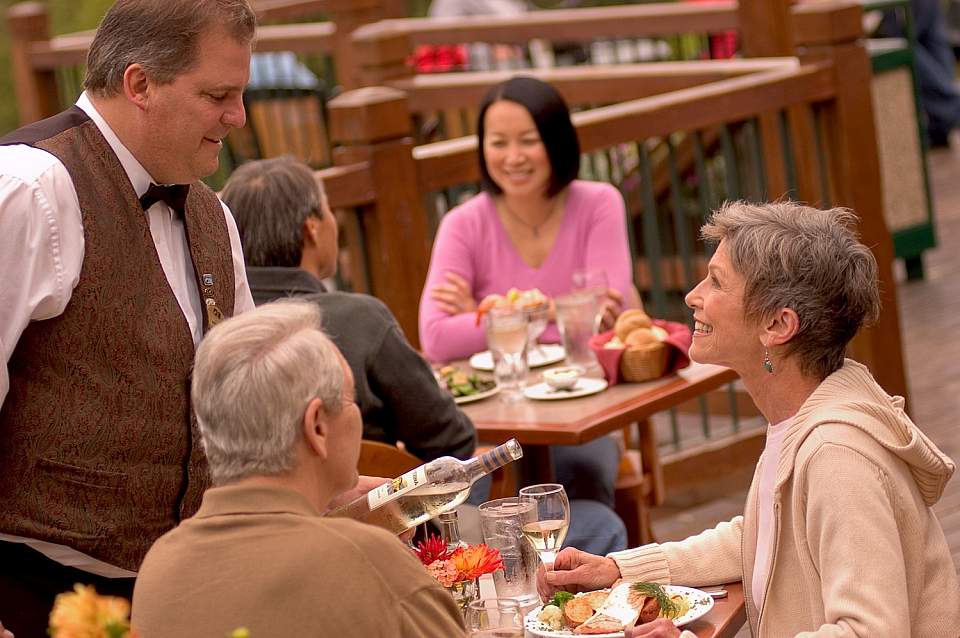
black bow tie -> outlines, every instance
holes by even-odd
[[[162,186],[151,183],[146,193],[140,197],[140,202],[143,210],[146,211],[155,203],[159,201],[163,201],[175,211],[182,216],[184,212],[185,204],[189,190],[189,185],[174,185]]]

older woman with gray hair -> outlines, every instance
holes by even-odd
[[[540,572],[540,593],[605,587],[620,578],[698,587],[743,580],[748,620],[754,636],[761,638],[831,636],[883,638],[955,636],[960,624],[960,585],[944,534],[931,508],[941,495],[956,466],[905,415],[902,398],[888,396],[863,365],[844,357],[846,346],[861,327],[879,316],[878,270],[873,255],[854,235],[855,216],[844,209],[818,210],[792,203],[754,204],[726,203],[701,230],[705,239],[718,244],[704,280],[685,297],[696,324],[690,358],[733,368],[770,426],[742,516],[679,542],[657,543],[600,557],[569,549],[559,553],[553,572]],[[625,631],[627,638],[693,636],[663,619]]]

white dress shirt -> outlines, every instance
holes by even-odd
[[[0,349],[5,363],[0,368],[0,406],[9,390],[9,361],[21,335],[31,321],[49,319],[63,313],[78,282],[84,255],[84,235],[78,197],[67,169],[57,158],[43,150],[24,145],[0,146],[0,283]],[[164,274],[192,331],[195,345],[201,340],[203,320],[201,301],[182,221],[164,202],[156,202],[147,212],[151,233]],[[118,158],[138,197],[143,195],[154,180],[117,137],[84,92],[76,103],[94,122]],[[107,577],[130,577],[136,574],[99,561],[65,546],[1,534],[0,541],[24,542],[58,562]],[[231,246],[235,280],[235,315],[251,309],[254,305],[246,277],[239,235],[233,215],[223,206]]]

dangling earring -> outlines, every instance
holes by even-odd
[[[764,354],[764,359],[762,364],[767,373],[773,374],[774,370],[773,362],[771,360],[769,355],[769,351],[765,347]]]

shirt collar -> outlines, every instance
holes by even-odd
[[[138,197],[143,196],[154,181],[148,172],[123,143],[95,107],[85,91],[77,99],[76,106],[85,112],[95,124],[119,160]]]

